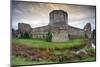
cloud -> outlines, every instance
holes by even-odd
[[[17,1],[13,1],[11,7],[12,5],[12,24],[13,28],[15,26],[16,28],[19,22],[28,23],[33,27],[37,27],[41,26],[46,25],[49,23],[49,13],[53,10],[63,10],[67,12],[68,14],[68,23],[71,25],[76,26],[80,28],[85,24],[85,23],[90,22],[92,26],[94,26],[95,20],[95,7],[93,6],[87,6],[77,5],[61,4],[57,4],[45,3],[31,2]]]

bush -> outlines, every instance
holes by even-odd
[[[29,34],[27,33],[23,33],[25,34],[21,34],[21,38],[31,38]]]
[[[52,40],[52,34],[53,33],[49,32],[47,34],[46,40],[47,42],[51,42]]]
[[[25,33],[24,36],[25,38],[29,38],[29,34],[27,33]]]

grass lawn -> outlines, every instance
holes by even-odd
[[[36,61],[28,60],[25,58],[20,57],[12,56],[12,60],[13,59],[11,64],[14,65],[23,65],[36,64],[45,64],[54,63],[56,62],[48,61],[41,61],[43,62],[39,61]]]
[[[95,55],[94,57],[89,56],[91,57],[87,57],[81,60],[82,61],[95,61],[96,59]]]
[[[38,40],[34,39],[23,39],[13,38],[12,41],[12,43],[15,43],[20,45],[21,44],[27,45],[35,47],[48,48],[66,48],[77,47],[83,45],[87,42],[87,39],[79,39],[69,40],[65,42],[59,42],[61,43],[55,42],[47,42],[44,40],[40,40],[36,39]]]

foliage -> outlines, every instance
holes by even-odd
[[[31,38],[29,34],[27,32],[20,35],[22,36],[19,38]]]
[[[52,34],[53,33],[49,32],[47,34],[46,40],[47,42],[51,42],[52,40]]]

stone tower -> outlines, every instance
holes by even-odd
[[[52,10],[54,11],[50,12],[49,16],[50,16],[49,20],[50,18],[50,22],[48,26],[49,26],[49,31],[53,32],[52,33],[52,41],[55,42],[63,42],[67,40],[68,40],[68,31],[67,33],[68,25],[68,16],[67,12],[66,12],[62,10]]]
[[[50,23],[48,24],[53,25],[61,25],[59,26],[64,25],[68,25],[68,16],[67,12],[66,12],[62,10],[52,10],[54,11],[50,12],[49,17],[50,15]]]

